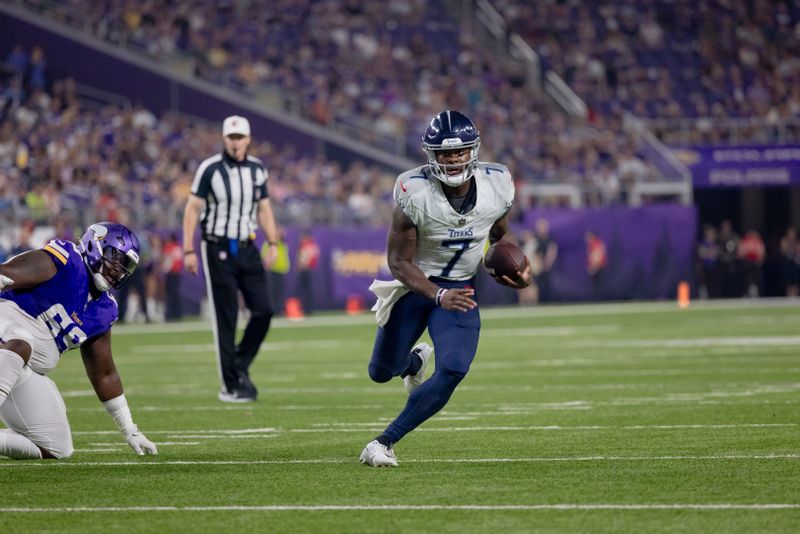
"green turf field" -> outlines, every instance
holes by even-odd
[[[298,323],[277,322],[254,366],[252,375],[262,394],[256,404],[232,405],[216,401],[217,375],[211,333],[205,323],[116,327],[113,347],[136,423],[160,447],[158,457],[134,457],[90,389],[77,352],[68,353],[52,376],[65,396],[77,451],[69,461],[0,461],[0,532],[166,532],[175,531],[222,532],[507,532],[532,531],[634,532],[800,532],[800,304],[787,301],[697,304],[680,311],[672,303],[485,309],[478,359],[444,411],[395,446],[400,468],[371,469],[358,464],[360,450],[400,411],[406,399],[401,380],[374,385],[366,373],[374,331],[372,316],[325,316]]]

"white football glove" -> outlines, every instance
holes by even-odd
[[[4,275],[0,274],[0,290],[2,290],[14,284],[14,280]]]
[[[158,455],[156,445],[148,439],[145,435],[138,431],[138,428],[134,427],[134,432],[125,435],[125,440],[137,455],[143,455],[147,454],[154,455]]]
[[[112,417],[129,445],[137,455],[141,455],[150,454],[154,455],[158,454],[156,446],[141,433],[133,422],[129,408],[124,393],[117,397],[103,402],[107,411]]]

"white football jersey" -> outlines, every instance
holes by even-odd
[[[485,242],[494,223],[505,215],[511,207],[514,196],[514,185],[512,177],[507,167],[497,163],[479,162],[474,176],[477,188],[476,204],[467,214],[460,214],[452,208],[443,191],[443,184],[437,179],[426,174],[427,165],[415,168],[400,175],[395,183],[394,194],[396,203],[416,226],[418,237],[414,263],[429,277],[438,277],[453,280],[466,280],[475,276],[483,256]]]

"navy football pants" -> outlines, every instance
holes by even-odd
[[[476,353],[480,330],[480,315],[477,307],[469,312],[446,311],[426,297],[409,292],[394,305],[388,323],[378,329],[369,368],[370,377],[377,382],[386,382],[404,372],[410,365],[412,356],[409,352],[427,327],[434,345],[436,371],[410,395],[403,411],[383,432],[394,444],[445,406],[456,387],[467,373]],[[456,282],[439,279],[432,279],[439,287],[452,288],[474,287],[473,280]]]

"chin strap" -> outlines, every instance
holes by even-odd
[[[92,273],[92,277],[96,288],[101,291],[108,291],[110,288],[110,286],[105,278],[101,274],[97,273]]]

